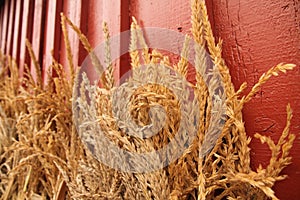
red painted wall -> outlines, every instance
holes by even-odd
[[[277,140],[285,126],[286,120],[286,106],[289,102],[293,110],[293,116],[291,132],[298,134],[300,133],[300,84],[300,2],[295,0],[282,0],[276,1],[268,0],[264,1],[250,0],[206,0],[210,20],[213,26],[215,37],[223,39],[223,56],[229,68],[235,88],[238,89],[241,84],[246,81],[249,88],[246,92],[256,83],[261,75],[273,66],[281,62],[295,63],[299,66],[292,72],[272,79],[263,86],[259,94],[254,97],[244,108],[243,113],[247,134],[252,137],[257,132],[270,136],[274,139]],[[168,28],[186,33],[190,33],[190,2],[185,0],[167,0],[163,1],[155,0],[146,1],[140,0],[132,0],[130,6],[130,14],[136,17],[139,23],[144,26]],[[286,180],[276,183],[275,187],[276,195],[281,199],[298,199],[300,196],[299,183],[300,185],[300,137],[298,136],[294,143],[291,153],[294,162],[282,172],[289,176]],[[251,150],[252,169],[258,168],[258,164],[267,165],[270,153],[267,146],[261,144],[259,140],[253,139],[251,143]],[[189,74],[190,78],[195,75]]]
[[[252,0],[207,0],[209,15],[214,31],[215,37],[223,39],[223,55],[229,67],[235,87],[238,88],[242,82],[246,81],[252,87],[258,80],[259,76],[271,67],[280,62],[290,62],[299,65],[294,71],[270,80],[267,84],[265,84],[258,95],[246,105],[243,111],[247,133],[252,136],[257,132],[263,133],[277,139],[285,124],[286,115],[285,110],[287,103],[291,103],[294,113],[291,131],[296,134],[300,133],[300,10],[299,0],[266,0],[262,1]],[[190,2],[186,0],[117,0],[113,1],[91,0],[78,1],[68,0],[23,0],[5,0],[0,9],[0,45],[3,52],[14,55],[20,65],[20,73],[22,73],[24,63],[31,64],[24,42],[27,37],[33,44],[34,50],[37,54],[45,77],[46,75],[47,67],[51,61],[49,51],[53,48],[55,58],[60,61],[63,65],[67,65],[65,48],[60,27],[60,20],[59,13],[64,12],[74,23],[78,25],[87,36],[94,48],[103,40],[102,27],[103,20],[107,21],[112,35],[116,35],[120,32],[129,29],[130,16],[135,16],[141,25],[147,27],[162,27],[185,33],[190,33]],[[298,199],[300,192],[299,188],[300,180],[300,137],[298,136],[292,149],[293,163],[283,171],[289,178],[276,184],[275,188],[277,196],[281,199]],[[252,163],[253,169],[260,164],[266,165],[268,160],[268,147],[260,144],[258,140],[253,139],[251,143],[252,153]],[[71,47],[75,50],[73,53],[75,66],[80,65],[86,54],[72,30],[68,29],[70,34]],[[115,76],[120,77],[129,67],[120,69],[117,62]],[[128,62],[126,56],[120,59],[123,64]],[[193,72],[189,72],[189,77],[193,77]]]
[[[286,106],[289,102],[293,110],[293,116],[291,132],[298,134],[291,152],[293,159],[293,163],[282,172],[289,176],[286,180],[276,183],[275,188],[277,196],[281,199],[299,199],[300,195],[299,185],[300,181],[300,96],[298,95],[300,92],[300,2],[296,0],[279,0],[275,1],[269,0],[260,1],[254,0],[214,0],[209,3],[210,16],[214,24],[214,31],[216,36],[224,40],[223,47],[223,55],[229,67],[235,87],[238,88],[245,80],[250,87],[255,84],[260,76],[271,67],[281,62],[296,63],[298,68],[291,72],[272,79],[265,84],[259,93],[244,107],[243,114],[245,122],[246,130],[249,136],[253,136],[256,132],[265,134],[277,140],[285,125],[286,119]],[[266,145],[262,145],[258,140],[253,139],[251,143],[251,149],[252,165],[255,169],[259,164],[266,165],[268,160],[269,151]]]

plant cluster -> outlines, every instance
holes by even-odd
[[[68,57],[68,66],[64,67],[53,58],[51,69],[57,74],[54,78],[49,74],[47,84],[43,84],[40,68],[29,42],[26,44],[37,73],[37,78],[32,77],[27,66],[23,77],[19,77],[18,68],[14,60],[1,54],[0,63],[2,67],[0,77],[0,199],[271,199],[277,199],[272,188],[276,181],[283,180],[286,176],[281,174],[282,169],[291,163],[290,150],[296,136],[289,131],[293,111],[287,105],[287,122],[280,138],[275,142],[269,137],[256,133],[255,138],[268,145],[272,154],[267,168],[250,169],[250,140],[245,131],[242,113],[243,105],[248,102],[266,81],[281,72],[294,69],[294,64],[278,64],[262,75],[258,81],[247,95],[242,95],[246,82],[236,92],[231,81],[230,73],[221,54],[221,41],[215,41],[204,1],[192,0],[191,28],[192,38],[201,48],[195,48],[196,82],[193,87],[200,104],[192,109],[198,109],[200,123],[195,141],[179,159],[162,169],[147,173],[127,173],[113,169],[98,161],[83,144],[72,119],[72,103],[83,99],[74,99],[73,90],[74,85],[78,85],[66,25],[70,26],[75,31],[86,50],[90,53],[94,67],[101,71],[104,69],[99,60],[93,53],[92,48],[84,34],[65,16],[61,14],[62,29]],[[178,117],[181,113],[178,108],[178,102],[171,91],[166,88],[151,84],[137,90],[131,99],[130,112],[136,122],[146,126],[150,121],[148,113],[150,107],[159,104],[170,113],[164,128],[155,136],[143,141],[122,133],[113,120],[112,111],[112,92],[116,86],[111,63],[108,27],[104,24],[104,33],[106,41],[106,69],[100,79],[102,87],[94,90],[94,101],[97,107],[91,111],[98,117],[99,125],[108,132],[107,137],[117,145],[130,151],[141,152],[160,148],[171,140],[178,129]],[[207,49],[215,66],[219,70],[225,89],[224,94],[227,98],[225,123],[219,135],[206,135],[211,120],[212,99],[209,98],[209,91],[200,72],[205,62],[205,53],[203,49]],[[178,63],[171,64],[169,58],[156,50],[149,50],[137,22],[133,19],[131,30],[130,56],[132,69],[138,69],[142,62],[154,67],[160,64],[171,66],[180,74],[185,77],[189,66],[186,56],[189,48],[187,41],[183,46],[182,56]],[[143,79],[148,75],[149,72],[137,74]],[[137,50],[137,41],[142,45],[143,50]],[[67,77],[65,69],[68,67],[71,75]],[[95,144],[95,149],[101,148],[101,144]],[[80,85],[84,91],[85,84]],[[84,115],[80,115],[84,121]]]

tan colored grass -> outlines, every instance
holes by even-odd
[[[189,48],[190,39],[187,35],[185,38],[185,40],[183,46],[183,48],[181,52],[181,57],[177,65],[175,65],[175,70],[177,70],[179,74],[180,74],[184,77],[188,76],[187,75],[188,67],[188,62],[189,50],[190,46]]]
[[[109,43],[110,37],[110,36],[107,23],[105,21],[103,24],[103,30],[105,41],[105,55],[106,73],[106,77],[108,88],[111,89],[114,87],[114,74],[113,76],[114,70],[111,57],[110,42]]]
[[[107,69],[100,78],[104,88],[89,88],[88,92],[95,96],[91,99],[93,104],[89,112],[81,112],[77,117],[84,122],[89,122],[92,116],[96,116],[100,126],[111,141],[128,151],[141,152],[156,150],[167,144],[176,134],[181,115],[189,116],[192,111],[199,111],[200,124],[195,140],[179,159],[162,169],[147,173],[126,173],[113,169],[98,161],[94,156],[83,144],[75,127],[72,110],[72,102],[81,101],[83,107],[86,103],[85,97],[73,99],[78,92],[85,93],[89,81],[85,75],[81,84],[75,77],[73,86],[69,81],[63,66],[54,59],[50,67],[56,72],[57,78],[49,77],[48,85],[43,85],[41,73],[30,44],[26,42],[37,73],[36,83],[26,67],[25,77],[19,77],[17,65],[10,57],[0,54],[0,63],[4,67],[0,74],[0,199],[132,199],[277,199],[272,187],[277,182],[287,177],[280,172],[291,163],[290,151],[295,137],[290,131],[292,111],[288,104],[287,109],[287,123],[277,144],[269,137],[257,133],[255,137],[270,147],[271,155],[269,164],[266,168],[250,169],[250,139],[246,133],[243,121],[242,108],[271,76],[277,76],[279,72],[285,72],[294,68],[294,64],[279,64],[261,76],[258,82],[246,96],[240,97],[247,84],[243,85],[235,92],[226,63],[221,56],[221,42],[216,43],[212,33],[204,1],[192,0],[192,38],[199,46],[191,47],[185,42],[179,63],[171,63],[169,58],[156,50],[149,51],[142,31],[134,18],[131,27],[132,31],[130,49],[131,64],[136,80],[145,80],[150,74],[159,77],[154,68],[161,65],[174,66],[179,74],[187,76],[187,59],[190,47],[195,49],[196,84],[192,86],[200,104],[191,108],[191,111],[180,111],[178,100],[172,91],[167,88],[154,84],[147,84],[136,89],[130,98],[129,107],[131,117],[141,125],[147,125],[150,121],[148,113],[151,106],[160,105],[168,111],[167,122],[159,133],[153,137],[143,140],[125,134],[116,124],[112,111],[112,92],[115,90],[109,44],[109,33],[106,23],[103,28],[106,42],[105,51]],[[206,64],[205,47],[209,49],[210,56],[221,74],[225,86],[227,119],[220,135],[209,133],[209,125],[214,122],[214,115],[210,114],[213,102],[209,97],[210,90],[206,85],[203,69]],[[105,70],[94,53],[87,39],[73,23],[62,14],[62,27],[69,67],[73,68],[71,51],[66,25],[70,26],[77,34],[87,51],[91,54],[94,66],[100,73]],[[105,147],[100,140],[96,140],[95,151]],[[149,64],[146,72],[138,68],[142,64]],[[217,77],[213,76],[212,85],[216,83]],[[127,106],[121,100],[120,107]],[[79,91],[73,89],[74,85],[79,87]],[[75,73],[71,70],[72,81]],[[138,50],[138,42],[143,49]],[[166,76],[165,83],[171,81]]]
[[[65,16],[62,15],[61,18],[61,25],[64,38],[64,42],[66,46],[67,57],[68,65],[70,73],[71,82],[72,86],[74,84],[75,74],[75,69],[73,61],[73,56],[70,44],[70,42],[67,28],[66,27],[66,20]]]

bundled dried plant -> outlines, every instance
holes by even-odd
[[[67,51],[70,79],[62,66],[54,58],[50,69],[55,71],[58,76],[48,78],[47,85],[43,85],[40,69],[29,42],[26,43],[37,72],[36,81],[31,75],[27,66],[25,76],[19,77],[17,64],[8,56],[0,55],[1,68],[0,83],[0,199],[149,199],[277,199],[272,187],[276,181],[283,180],[286,176],[281,174],[282,169],[291,163],[290,150],[296,135],[290,133],[292,110],[288,104],[286,126],[277,142],[266,136],[258,133],[254,136],[271,149],[271,156],[269,164],[266,168],[250,169],[250,139],[246,133],[242,116],[243,105],[248,102],[264,83],[271,78],[294,68],[293,64],[279,64],[262,75],[258,82],[246,96],[240,96],[247,85],[245,83],[235,92],[228,69],[221,55],[221,41],[216,43],[208,17],[204,1],[192,0],[191,35],[186,37],[179,62],[174,64],[174,68],[180,76],[186,77],[188,68],[189,41],[192,39],[196,42],[195,51],[196,85],[188,84],[195,90],[195,100],[187,110],[180,109],[180,101],[171,89],[155,84],[147,84],[137,88],[128,99],[131,104],[113,104],[116,87],[113,72],[110,50],[108,26],[104,23],[103,28],[105,39],[105,69],[94,53],[87,39],[73,23],[62,14],[62,29]],[[97,160],[97,156],[102,149],[107,147],[95,132],[103,132],[107,138],[117,146],[131,152],[141,153],[160,149],[171,141],[180,129],[179,123],[188,123],[189,120],[182,122],[180,116],[188,117],[198,112],[199,126],[187,126],[188,132],[196,128],[197,135],[182,156],[170,164],[148,173],[132,173],[112,168]],[[131,29],[130,58],[133,71],[132,78],[128,79],[128,85],[138,85],[152,77],[162,80],[163,85],[175,85],[181,89],[181,98],[188,98],[182,83],[167,78],[170,72],[161,66],[171,66],[170,59],[156,50],[149,50],[137,21],[133,18]],[[98,72],[103,72],[99,79],[103,88],[90,84],[87,75],[81,73],[81,83],[76,78],[66,25],[71,26],[91,56],[92,63]],[[125,124],[130,117],[141,126],[147,126],[151,122],[164,121],[155,112],[149,116],[150,108],[159,105],[167,112],[164,126],[155,136],[141,140],[140,138],[125,134],[122,124],[115,121],[114,114],[118,114]],[[207,87],[203,74],[207,61],[204,57],[207,49],[215,67],[219,72],[225,89],[223,93],[217,94],[214,99],[210,98],[211,89]],[[226,107],[226,118],[213,114],[214,105]],[[211,133],[210,128],[216,118],[222,118],[224,126],[216,127],[217,133]],[[227,97],[226,106],[216,100]],[[74,115],[81,124],[78,131],[74,120]],[[132,161],[132,165],[143,167],[143,163]],[[212,75],[211,84],[214,85],[218,78]],[[106,154],[107,158],[120,159],[115,155]],[[129,110],[125,116],[119,111],[124,108]],[[143,63],[149,66],[146,70],[140,67]],[[180,139],[188,142],[188,134]],[[72,106],[78,108],[79,112],[72,111]],[[159,73],[153,68],[160,68]],[[128,127],[135,131],[136,127]],[[144,160],[146,164],[152,160]],[[137,48],[138,42],[142,49]]]

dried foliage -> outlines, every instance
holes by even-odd
[[[261,76],[258,82],[246,96],[239,96],[247,84],[243,84],[239,90],[235,92],[227,66],[221,56],[221,41],[216,43],[211,30],[204,1],[192,0],[192,38],[202,47],[207,47],[214,63],[221,73],[227,99],[226,106],[227,118],[220,137],[205,135],[209,126],[210,112],[212,103],[209,97],[209,91],[201,74],[205,61],[203,48],[196,47],[195,63],[197,83],[193,86],[200,104],[193,109],[199,109],[200,124],[196,139],[188,150],[177,161],[162,169],[148,173],[126,173],[110,168],[96,160],[89,151],[85,149],[76,130],[72,117],[72,102],[83,99],[72,99],[75,76],[66,25],[71,26],[78,36],[89,53],[93,51],[87,39],[69,19],[62,15],[62,27],[72,80],[68,79],[63,66],[53,59],[51,67],[56,73],[58,77],[48,79],[48,85],[43,85],[40,69],[29,43],[27,45],[31,58],[34,62],[37,76],[36,82],[29,72],[23,77],[18,77],[18,67],[10,57],[1,55],[0,98],[0,199],[227,199],[277,199],[272,188],[275,182],[286,178],[281,172],[291,161],[289,154],[295,137],[289,130],[293,111],[287,105],[287,123],[278,142],[258,133],[254,136],[268,145],[272,153],[269,164],[266,168],[250,169],[250,139],[246,134],[242,116],[242,108],[268,79],[295,67],[293,64],[279,64]],[[137,122],[143,125],[149,124],[148,107],[159,104],[171,113],[166,126],[158,135],[148,140],[143,141],[124,135],[116,126],[112,117],[111,93],[114,87],[113,71],[109,45],[109,35],[107,25],[103,24],[103,28],[106,41],[106,51],[105,62],[107,69],[100,79],[104,88],[94,88],[94,100],[97,107],[89,111],[98,116],[100,125],[110,130],[108,137],[127,150],[139,152],[161,148],[178,131],[178,103],[170,90],[151,84],[137,90],[131,100],[130,113]],[[133,19],[130,52],[132,68],[137,69],[143,63],[151,65],[160,64],[171,66],[168,58],[155,50],[150,52],[144,39],[143,34],[135,19]],[[185,58],[189,51],[187,44],[190,38],[186,37],[181,60],[173,66],[182,76],[186,76],[188,64]],[[102,73],[103,66],[93,53],[92,58],[94,66]],[[216,137],[216,146],[202,147],[212,137]],[[141,52],[136,49],[138,41],[143,48]],[[148,76],[137,70],[135,76]],[[85,89],[82,83],[81,90]]]

